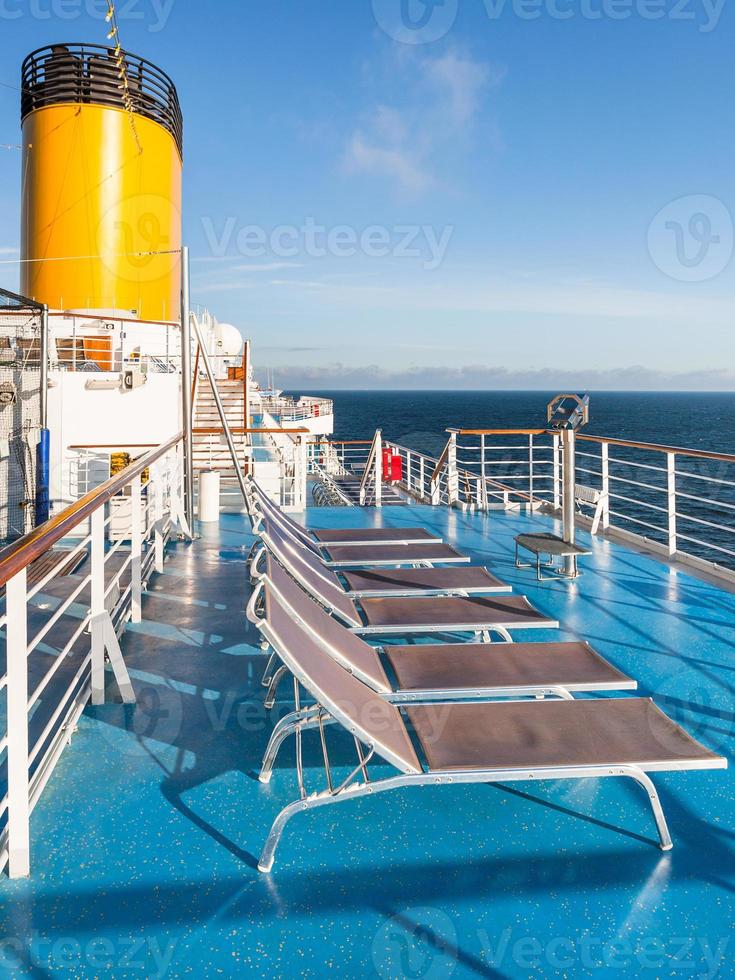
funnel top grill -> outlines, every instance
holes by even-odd
[[[126,109],[114,48],[92,44],[62,43],[40,48],[28,55],[22,64],[22,83],[21,116],[23,120],[34,110],[62,103],[92,104]],[[168,75],[149,61],[123,50],[120,55],[125,61],[129,98],[135,113],[160,124],[171,133],[183,158],[183,118],[175,85]]]

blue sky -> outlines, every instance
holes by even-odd
[[[588,387],[735,387],[733,219],[735,212],[735,133],[733,126],[735,11],[718,0],[446,0],[278,0],[258,4],[247,0],[120,0],[120,28],[124,46],[159,63],[177,82],[185,114],[185,237],[192,249],[193,298],[253,338],[259,364],[273,366],[283,385],[346,383],[354,385],[553,386],[557,377]],[[98,0],[0,0],[3,53],[0,82],[14,85],[25,52],[54,40],[104,40]],[[0,262],[12,262],[18,242],[19,152],[0,148]],[[18,92],[0,88],[0,143],[18,143]],[[0,282],[14,288],[18,269],[0,265]]]

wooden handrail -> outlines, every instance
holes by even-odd
[[[67,447],[70,450],[78,451],[83,450],[112,450],[135,449],[150,449],[158,447],[158,443],[139,444],[119,442],[114,444],[99,444],[71,445]]]
[[[458,435],[510,435],[514,434],[523,435],[539,435],[549,433],[550,430],[543,428],[538,429],[522,428],[519,429],[511,428],[505,429],[460,429]]]
[[[441,472],[447,461],[451,441],[451,437],[445,446],[445,447],[437,462],[436,466],[431,477],[431,482],[436,480]]]
[[[731,454],[705,451],[668,445],[618,439],[581,433],[577,433],[577,439],[581,440],[620,446],[655,452],[672,453],[683,456],[735,463],[735,455]],[[544,429],[512,429],[461,429],[459,435],[532,435],[555,434],[554,430]]]
[[[333,446],[360,445],[372,445],[373,440],[329,440],[329,444]],[[317,440],[309,443],[311,445],[319,445],[322,443]]]
[[[49,317],[58,317],[68,319],[88,319],[106,322],[118,322],[139,324],[144,326],[148,325],[180,327],[180,321],[176,320],[144,320],[133,317],[126,317],[117,315],[91,314],[63,311],[49,311]]]
[[[140,458],[98,487],[90,491],[51,519],[0,551],[0,586],[6,585],[11,578],[29,565],[77,527],[96,510],[118,493],[133,479],[154,463],[182,440],[184,433],[179,433]]]
[[[735,463],[735,455],[722,453],[703,451],[652,443],[638,442],[577,433],[577,439],[580,440],[639,449],[654,452],[673,453],[677,455],[713,460],[731,463]]]
[[[230,427],[231,434],[251,434],[255,433],[268,434],[303,434],[311,431],[307,428],[258,428]],[[193,434],[223,434],[224,430],[221,428],[195,428],[192,430]]]

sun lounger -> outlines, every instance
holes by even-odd
[[[256,530],[261,514],[267,514],[272,520],[276,520],[308,547],[318,552],[331,546],[363,546],[371,544],[390,545],[399,545],[416,542],[440,544],[443,540],[422,527],[341,528],[337,529],[307,529],[294,520],[272,501],[268,498],[255,481],[252,481],[253,499],[260,514],[253,514]]]
[[[301,687],[315,700],[312,713],[296,731],[298,798],[278,813],[259,858],[259,871],[270,872],[284,827],[296,813],[399,788],[458,784],[619,777],[632,779],[644,788],[656,822],[661,849],[673,847],[656,789],[647,772],[657,771],[726,768],[727,762],[698,743],[647,699],[534,700],[411,705],[402,709],[386,700],[326,653],[319,641],[288,613],[265,620],[261,629],[293,675],[298,708]],[[354,769],[340,782],[335,781],[330,762],[325,727],[332,722],[340,725],[354,737],[358,757]],[[319,728],[327,787],[317,792],[308,792],[304,784],[302,733],[307,728]],[[396,775],[373,779],[368,766],[378,757],[398,771]],[[409,719],[419,743],[415,747],[403,716]]]
[[[530,644],[425,644],[387,647],[381,651],[369,645],[331,617],[301,589],[277,562],[273,562],[269,576],[264,582],[264,615],[255,623],[266,635],[280,637],[279,624],[290,617],[303,631],[302,642],[316,639],[325,652],[384,698],[399,703],[535,696],[571,699],[575,691],[635,690],[637,683],[600,657],[587,643],[579,641]],[[260,776],[262,782],[268,782],[279,747],[288,736],[299,729],[308,716],[308,712],[296,711],[280,720],[275,727],[265,754]],[[288,670],[283,664],[270,680],[272,691]],[[276,647],[273,652],[283,662],[281,651]],[[270,622],[275,628],[270,632],[265,629]]]
[[[266,561],[271,562],[274,556],[311,595],[357,633],[407,636],[419,633],[455,632],[480,634],[487,640],[492,631],[510,642],[512,629],[557,628],[559,622],[540,613],[524,596],[477,596],[443,595],[355,599],[345,592],[336,576],[328,568],[324,568],[310,552],[284,539],[276,527],[266,521],[262,532]],[[261,582],[254,591],[250,605],[254,607],[260,599]],[[259,556],[254,564],[258,568]]]
[[[282,547],[288,545],[328,581],[354,598],[390,597],[457,594],[462,595],[506,593],[513,589],[482,566],[461,566],[440,567],[424,566],[412,568],[363,568],[352,570],[336,570],[304,542],[295,539],[285,531],[280,523],[264,516],[259,532],[261,540],[279,541]],[[265,549],[265,545],[256,543],[250,558],[252,578],[257,580],[259,563]]]
[[[278,511],[262,511],[260,522],[255,525],[256,533],[260,534],[263,526],[268,525],[277,527],[282,535],[297,546],[307,549],[331,568],[372,567],[389,567],[401,565],[413,565],[469,563],[470,559],[454,548],[440,541],[422,540],[391,542],[370,541],[354,544],[339,544],[321,545],[307,538],[284,520],[285,515]]]

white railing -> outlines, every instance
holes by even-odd
[[[290,425],[295,423],[334,415],[333,400],[322,398],[302,396],[298,401],[290,397],[270,398],[262,398],[261,403],[263,412],[277,417],[281,425]]]
[[[269,451],[278,463],[280,470],[280,504],[285,510],[302,511],[306,508],[307,492],[308,457],[307,442],[308,430],[282,428],[274,418],[267,413],[263,415],[264,426],[261,430]],[[257,477],[258,463],[256,459],[254,466]]]
[[[578,433],[576,444],[576,502],[582,523],[680,559],[730,576],[735,570],[735,455],[609,438]],[[447,443],[439,459],[398,443],[384,441],[384,446],[401,457],[403,477],[399,486],[417,500],[431,505],[458,506],[480,510],[517,508],[560,510],[563,480],[559,433],[543,429],[449,430]],[[361,469],[351,462],[349,448],[354,446],[361,461],[366,458],[370,443],[327,443],[324,439],[316,446],[323,460],[331,456],[348,471]]]
[[[332,476],[344,476],[349,475],[362,477],[373,440],[333,440],[326,437],[312,440],[309,444],[309,464],[311,469],[313,464],[320,466]]]
[[[607,501],[601,525],[633,538],[642,539],[668,554],[715,566],[735,567],[735,455],[578,434],[576,452],[578,474],[584,478],[584,482],[599,490]]]
[[[154,449],[23,538],[0,552],[0,585],[5,587],[4,607],[0,619],[5,647],[5,673],[0,678],[0,690],[5,689],[7,712],[0,724],[0,757],[4,757],[7,791],[0,791],[0,868],[7,866],[11,877],[26,876],[30,868],[30,813],[41,794],[87,702],[104,703],[106,656],[124,701],[135,699],[117,638],[128,619],[140,622],[143,590],[152,572],[162,570],[165,546],[173,521],[189,534],[183,513],[181,435]],[[80,574],[66,575],[70,564],[82,563]],[[52,586],[53,601],[47,601],[46,591]],[[147,472],[150,480],[143,486],[142,475]]]

